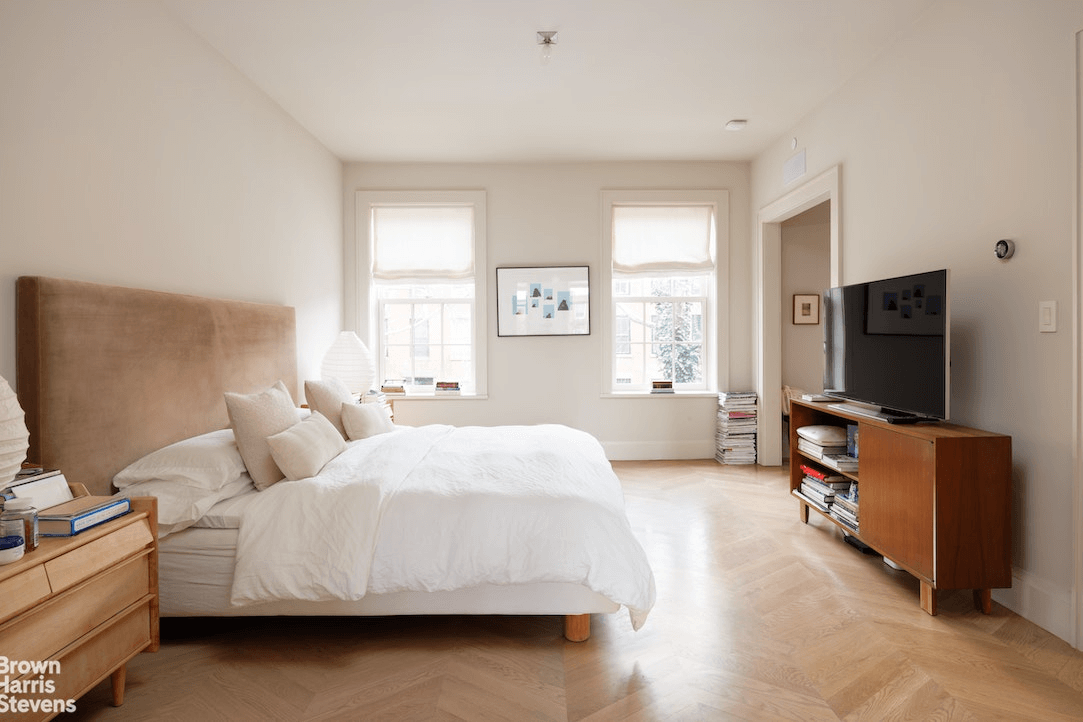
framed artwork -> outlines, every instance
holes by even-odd
[[[810,324],[814,325],[819,324],[820,312],[820,296],[817,294],[795,294],[793,297],[793,324],[797,325]]]
[[[552,266],[548,267],[504,267],[496,269],[498,336],[589,335],[589,271],[587,266]]]

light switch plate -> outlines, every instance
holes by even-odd
[[[1056,301],[1039,301],[1039,332],[1046,333],[1056,332],[1057,318],[1057,306]]]

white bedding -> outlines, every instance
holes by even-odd
[[[354,443],[313,478],[277,484],[237,505],[240,519],[231,603],[240,606],[278,600],[357,600],[369,594],[448,591],[488,585],[511,585],[554,582],[580,584],[629,609],[634,628],[641,626],[654,602],[654,579],[644,552],[632,534],[625,513],[620,485],[598,442],[589,435],[560,425],[473,427],[430,426],[403,428]]]

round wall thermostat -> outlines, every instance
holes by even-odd
[[[996,242],[994,251],[997,258],[1001,260],[1007,260],[1013,256],[1015,249],[1014,241],[1003,239]]]

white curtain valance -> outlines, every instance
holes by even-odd
[[[640,273],[660,271],[701,271],[714,269],[712,248],[714,208],[710,205],[614,205],[612,231],[612,266],[615,273]]]
[[[474,276],[474,210],[472,205],[413,205],[373,206],[372,213],[373,260],[372,274],[374,278],[388,280],[414,278],[468,278]]]

